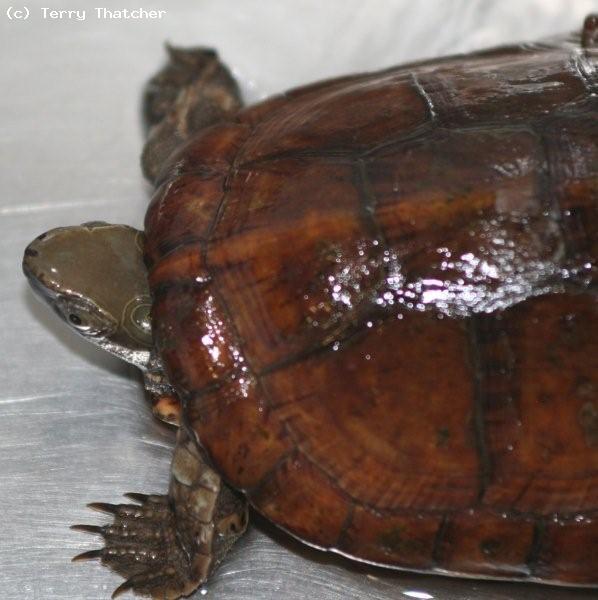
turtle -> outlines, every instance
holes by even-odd
[[[142,156],[143,171],[155,188],[142,231],[98,221],[55,229],[36,238],[25,250],[23,269],[33,287],[71,328],[93,343],[142,369],[155,415],[178,427],[168,494],[129,494],[126,504],[91,503],[91,507],[114,515],[106,526],[75,525],[76,529],[104,536],[105,546],[74,559],[98,559],[126,578],[112,596],[128,591],[169,600],[189,595],[209,578],[247,526],[249,505],[286,532],[312,546],[371,564],[432,574],[596,587],[598,578],[598,16],[588,16],[580,32],[535,43],[507,46],[318,82],[244,107],[235,80],[212,49],[168,47],[169,63],[150,80],[143,103],[148,136]]]

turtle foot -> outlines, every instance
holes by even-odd
[[[171,478],[168,496],[125,493],[134,504],[91,503],[90,508],[113,515],[113,523],[104,526],[86,525],[74,525],[73,529],[103,536],[105,547],[81,553],[72,560],[100,559],[103,564],[111,568],[127,580],[113,592],[113,599],[128,590],[160,600],[174,600],[190,594],[205,582],[224,557],[229,549],[245,530],[247,523],[247,502],[223,483],[218,473],[211,468],[199,446],[189,436],[183,427],[177,433],[177,442],[171,467]]]
[[[176,517],[168,496],[133,494],[124,495],[138,504],[121,504],[91,503],[88,507],[114,515],[114,523],[102,526],[88,525],[73,525],[72,529],[102,536],[106,542],[103,548],[85,552],[74,557],[73,561],[97,559],[127,579],[112,594],[113,599],[129,590],[141,595],[164,600],[172,600],[191,594],[205,579],[203,569],[198,569],[183,548],[176,530]]]

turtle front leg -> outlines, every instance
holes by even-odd
[[[90,508],[114,515],[114,523],[104,526],[74,525],[72,529],[102,535],[106,547],[77,555],[73,561],[98,559],[127,579],[113,593],[113,598],[128,590],[157,599],[173,600],[190,594],[207,580],[232,545],[247,528],[247,503],[223,483],[218,474],[208,466],[201,452],[182,427],[179,432],[171,470],[171,481],[168,495],[125,494],[137,504],[123,504],[91,503]]]
[[[152,353],[147,368],[143,370],[144,386],[151,402],[153,415],[163,421],[172,425],[180,426],[182,410],[181,402],[174,389],[169,382],[166,373],[164,372],[162,363],[155,353]]]

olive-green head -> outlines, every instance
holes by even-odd
[[[144,369],[147,364],[152,346],[149,293],[146,268],[143,262],[143,233],[125,225],[113,225],[101,222],[94,222],[76,226],[57,228],[40,235],[24,251],[23,270],[33,288],[72,329],[93,343],[129,362]]]

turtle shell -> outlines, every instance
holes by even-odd
[[[303,541],[365,561],[418,571],[598,585],[598,308],[596,292],[598,240],[598,100],[595,56],[581,52],[576,39],[552,43],[511,47],[324,82],[301,88],[242,111],[234,122],[206,129],[168,161],[145,221],[156,343],[184,404],[186,422],[228,482],[245,493],[258,511]]]

